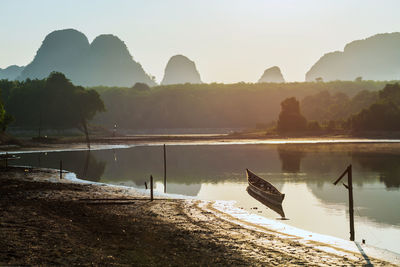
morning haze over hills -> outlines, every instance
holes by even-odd
[[[400,213],[397,205],[400,201],[400,0],[217,0],[104,0],[32,1],[0,0],[0,191],[0,266],[123,266],[400,266]]]
[[[37,78],[40,79],[47,77],[52,71],[58,71],[63,73],[75,84],[87,86],[105,85],[106,86],[130,86],[137,82],[148,83],[150,86],[155,84],[149,75],[145,73],[141,65],[133,60],[125,44],[117,37],[113,35],[101,35],[95,38],[91,44],[83,33],[73,29],[67,29],[53,32],[47,35],[32,62],[26,66],[18,77],[20,80]]]
[[[12,65],[4,69],[1,69],[0,67],[0,79],[3,79],[16,80],[24,68],[16,65]]]
[[[74,84],[86,86],[120,86],[124,87],[131,86],[137,83],[145,83],[151,86],[156,85],[155,78],[148,74],[139,63],[133,59],[124,42],[116,36],[109,34],[98,35],[91,44],[84,34],[74,29],[56,30],[47,35],[31,63],[24,67],[19,67],[14,65],[4,69],[0,69],[0,79],[18,80],[33,79],[41,79],[46,77],[53,71],[63,72]],[[343,52],[338,51],[325,54],[316,62],[306,74],[306,81],[314,81],[321,78],[325,81],[342,80],[353,80],[359,77],[366,80],[400,80],[400,32],[379,34],[362,40],[354,41],[346,45]],[[166,66],[164,76],[161,85],[191,83],[202,83],[199,72],[194,62],[182,55],[176,55],[171,57]],[[285,81],[279,67],[275,66],[266,70],[258,82],[271,82],[280,83]]]
[[[273,67],[266,69],[261,77],[258,81],[258,83],[261,83],[266,82],[266,83],[270,82],[277,83],[281,83],[285,82],[285,81],[281,72],[280,68],[276,66],[273,66]]]
[[[394,33],[378,34],[363,40],[354,41],[346,45],[343,51],[337,51],[326,54],[319,59],[306,74],[306,81],[313,81],[320,76],[324,81],[341,80],[353,80],[357,77],[361,77],[368,80],[400,80],[400,33],[396,32]]]
[[[165,71],[164,77],[161,83],[163,85],[174,84],[191,83],[195,84],[202,83],[201,78],[200,80],[200,75],[196,67],[194,62],[182,55],[174,55],[168,62]]]
[[[63,72],[74,84],[86,86],[131,86],[136,83],[144,83],[150,86],[156,85],[154,78],[145,72],[140,64],[133,59],[126,46],[118,37],[110,34],[104,34],[95,38],[91,44],[83,33],[73,29],[60,30],[55,31],[47,35],[32,62],[25,67],[10,66],[6,69],[0,71],[0,78],[12,80],[39,79],[45,78],[53,71]],[[176,55],[171,58],[166,67],[165,74],[161,84],[198,83],[202,83],[194,62],[182,55]]]

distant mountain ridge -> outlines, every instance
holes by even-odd
[[[324,81],[341,80],[353,80],[359,77],[368,80],[400,80],[400,32],[378,34],[362,40],[353,41],[345,46],[343,51],[338,51],[326,54],[317,61],[306,74],[306,81],[313,81],[317,78],[321,77]]]
[[[267,83],[271,82],[276,83],[284,83],[285,81],[281,72],[280,68],[278,66],[274,66],[265,70],[263,74],[258,81],[258,83],[263,83],[263,82]]]
[[[182,84],[187,83],[198,84],[202,83],[199,72],[196,67],[195,63],[188,58],[182,55],[176,55],[171,57],[166,66],[164,75],[163,79],[161,83],[162,85],[177,84]]]
[[[155,85],[153,79],[145,72],[140,64],[134,61],[125,44],[117,37],[113,35],[100,35],[90,44],[86,36],[82,33],[73,29],[67,29],[55,31],[47,35],[32,62],[26,66],[22,72],[18,77],[19,80],[32,79],[36,78],[41,79],[47,77],[51,71],[58,71],[64,73],[74,84],[86,86],[131,86],[138,82],[145,83],[151,86]]]
[[[98,35],[91,44],[84,34],[74,29],[65,29],[52,32],[46,36],[31,63],[24,67],[13,65],[0,70],[0,79],[18,80],[45,78],[53,71],[63,72],[74,84],[86,86],[113,86],[130,87],[137,83],[144,83],[150,86],[156,85],[154,78],[147,74],[139,63],[133,59],[124,42],[116,36],[110,34]],[[346,44],[343,51],[337,51],[325,54],[314,64],[306,74],[305,81],[314,81],[319,78],[325,81],[344,80],[354,80],[359,77],[365,80],[400,80],[400,32],[378,34],[361,40],[357,40]],[[194,62],[182,55],[174,55],[167,63],[161,84],[202,83],[199,73]],[[279,67],[275,66],[266,70],[258,82],[285,82]]]
[[[0,67],[0,79],[4,79],[13,80],[17,79],[17,78],[20,74],[24,68],[23,66],[12,65],[4,69],[1,69]]]

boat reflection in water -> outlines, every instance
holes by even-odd
[[[249,185],[246,189],[249,195],[264,205],[277,213],[282,217],[278,219],[284,220],[288,220],[285,216],[285,214],[281,203],[278,203],[270,201],[268,198],[264,198],[253,192],[253,189],[252,191]]]
[[[246,189],[249,195],[251,196],[261,203],[277,213],[281,216],[281,219],[286,219],[282,206],[282,202],[286,194],[283,194],[271,184],[260,177],[259,177],[252,172],[250,170],[246,169],[247,178],[249,186]]]

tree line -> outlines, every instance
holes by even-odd
[[[332,95],[326,91],[321,92],[315,95],[305,97],[301,103],[294,97],[288,98],[281,102],[281,109],[276,126],[278,133],[315,132],[323,130],[319,122],[323,121],[325,130],[350,130],[354,132],[377,131],[400,131],[400,83],[388,84],[381,90],[377,92],[362,91],[350,99],[346,95],[339,93]],[[308,113],[308,118],[313,118],[315,121],[308,121],[304,115]]]
[[[360,92],[365,90],[373,92],[380,90],[385,86],[385,82],[367,81],[338,81],[325,83],[308,82],[298,83],[262,83],[258,84],[248,83],[224,84],[215,83],[207,84],[184,84],[160,86],[149,88],[136,85],[132,87],[93,87],[101,96],[108,111],[97,115],[93,118],[95,123],[111,128],[116,123],[120,128],[129,129],[184,128],[253,128],[257,125],[264,125],[276,120],[280,110],[280,102],[286,98],[293,96],[299,99],[325,91],[332,95],[340,93],[351,99]],[[356,113],[371,103],[368,97],[360,95],[354,100],[359,99],[359,104],[349,103],[349,111],[345,114],[337,113],[331,116],[328,112],[321,120],[336,119],[339,115],[343,118],[352,114],[355,108]],[[317,118],[310,118],[310,120],[317,120]],[[318,105],[317,101],[312,105]]]
[[[379,91],[377,100],[371,106],[352,116],[349,119],[352,129],[356,131],[396,131],[400,130],[400,86],[398,82],[394,84],[387,84],[383,90]]]
[[[76,86],[61,73],[57,72],[52,72],[47,79],[27,79],[24,81],[14,81],[0,80],[1,97],[8,115],[13,121],[12,125],[18,127],[22,127],[26,129],[38,129],[38,135],[41,136],[41,129],[63,129],[76,128],[82,131],[88,139],[89,135],[87,125],[88,121],[93,118],[97,112],[105,111],[105,106],[98,93],[94,90],[88,90],[80,86]]]
[[[0,105],[0,126],[4,129],[12,121],[12,126],[38,130],[39,136],[41,129],[63,129],[78,128],[88,136],[87,124],[89,120],[106,128],[112,128],[116,123],[119,128],[132,129],[176,128],[253,128],[257,125],[265,125],[280,118],[281,104],[287,108],[282,117],[299,116],[294,114],[301,114],[300,123],[296,122],[283,127],[293,128],[291,124],[296,125],[295,129],[318,131],[322,128],[335,128],[361,130],[397,128],[389,125],[398,119],[396,114],[400,101],[396,92],[398,84],[386,85],[386,82],[357,80],[351,81],[288,83],[263,83],[257,84],[247,83],[225,84],[214,83],[210,84],[185,84],[150,87],[145,84],[138,83],[131,87],[99,87],[85,88],[73,85],[62,73],[52,72],[48,78],[40,80],[11,81],[0,80],[1,97],[4,105]],[[376,114],[386,114],[384,119],[375,124],[367,123],[372,119],[372,115],[381,116]],[[295,99],[281,101],[293,97]]]

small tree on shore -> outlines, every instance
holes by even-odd
[[[281,104],[281,111],[279,115],[278,123],[277,124],[277,128],[279,133],[286,133],[302,131],[306,130],[307,126],[307,121],[300,111],[300,107],[299,102],[295,97],[291,97],[284,100]]]
[[[64,128],[76,128],[80,130],[85,134],[88,146],[90,149],[89,131],[88,133],[87,121],[93,118],[96,113],[105,110],[104,104],[97,92],[93,90],[86,90],[80,86],[74,86],[71,81],[66,78],[64,74],[57,72],[52,72],[47,79],[45,89],[45,98],[49,101],[49,105],[46,106],[49,116],[47,117],[49,125],[55,128],[59,127]]]

